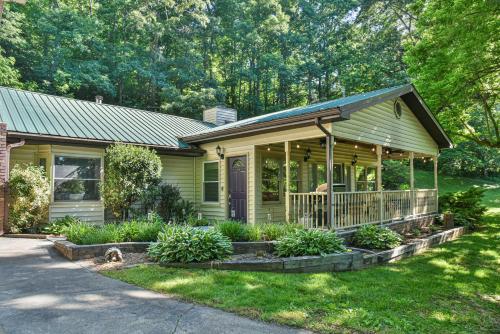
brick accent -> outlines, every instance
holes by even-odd
[[[7,123],[0,123],[0,235],[4,233],[7,229],[7,208],[8,210],[7,201],[8,188],[7,181],[7,177],[9,169],[9,165],[7,147]]]

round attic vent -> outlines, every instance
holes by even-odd
[[[399,103],[399,99],[397,99],[394,104],[394,113],[397,119],[400,119],[402,114],[402,107],[400,101]]]

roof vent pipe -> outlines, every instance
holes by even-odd
[[[95,102],[98,104],[102,104],[103,100],[103,96],[98,95],[96,96],[95,97]]]

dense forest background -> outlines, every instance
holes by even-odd
[[[500,35],[500,2],[493,0],[456,1],[425,0],[224,0],[28,0],[26,5],[6,3],[0,24],[0,85],[10,86],[91,100],[97,95],[104,95],[104,102],[175,114],[200,119],[202,110],[213,105],[223,104],[237,109],[241,118],[371,90],[411,82],[415,84],[434,113],[462,150],[490,166],[488,174],[498,174],[500,139],[498,93],[499,89],[500,53],[498,39]]]

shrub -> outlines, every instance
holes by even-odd
[[[185,223],[194,213],[194,205],[192,202],[182,199],[181,193],[179,188],[173,185],[167,184],[160,184],[151,188],[143,194],[142,201],[145,210],[152,210],[156,212],[167,222],[171,221],[179,223]]]
[[[68,227],[72,224],[80,223],[80,220],[76,217],[67,215],[67,216],[55,220],[51,222],[43,228],[43,232],[49,234],[59,235],[63,233],[66,227]]]
[[[397,233],[389,229],[390,228],[380,227],[376,225],[364,225],[357,230],[354,236],[353,241],[354,245],[361,248],[376,249],[390,249],[396,247],[400,245],[402,241],[402,237]]]
[[[322,255],[334,253],[339,253],[347,251],[346,247],[343,244],[342,239],[338,237],[334,231],[323,231],[310,229],[312,230],[296,230],[286,236],[281,238],[277,241],[276,250],[278,256],[283,257],[314,255]]]
[[[390,190],[409,189],[409,167],[406,161],[402,160],[400,161],[392,160],[383,160],[383,171],[382,176],[383,188],[386,190]]]
[[[15,165],[10,174],[9,182],[10,194],[9,223],[11,232],[16,233],[30,231],[36,232],[37,226],[45,222],[47,218],[48,213],[50,189],[49,182],[46,176],[43,168],[31,165],[25,166]]]
[[[180,262],[184,263],[195,262],[202,262],[212,260],[223,260],[232,253],[232,246],[229,239],[216,230],[202,230],[190,227],[176,226],[168,226],[164,231],[159,233],[157,242],[152,244],[148,249],[148,255],[154,260],[161,263]]]
[[[481,205],[482,198],[484,194],[485,189],[478,187],[471,187],[469,190],[452,193],[448,193],[442,196],[440,196],[439,201],[440,212],[450,212],[454,214],[454,224],[460,226],[465,226],[473,229],[481,219],[483,215],[487,210],[485,206]]]
[[[62,229],[62,233],[66,236],[68,240],[76,244],[83,245],[123,242],[146,242],[155,241],[159,233],[165,225],[161,219],[154,216],[152,220],[140,219],[133,220],[119,224],[94,225],[86,223],[82,223],[78,221],[72,222]]]
[[[101,186],[101,192],[105,205],[110,208],[116,217],[127,218],[131,207],[133,203],[142,198],[143,194],[160,182],[161,167],[162,169],[161,161],[156,152],[147,148],[132,145],[116,144],[107,148],[105,154],[105,176],[104,181]]]
[[[223,221],[219,222],[215,225],[215,229],[228,238],[233,242],[238,241],[249,241],[249,233],[247,225],[241,223],[237,221],[226,220],[228,221]]]

